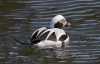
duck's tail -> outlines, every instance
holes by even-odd
[[[35,39],[30,42],[32,43],[23,43],[16,39],[12,36],[11,36],[15,41],[23,45],[31,45],[36,44],[42,40],[39,39]]]
[[[28,44],[27,43],[23,43],[16,39],[12,36],[11,36],[15,41],[23,45],[24,45],[33,45],[28,43]]]

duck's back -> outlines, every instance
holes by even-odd
[[[43,27],[41,28],[40,28],[35,31],[34,32],[31,37],[30,40],[31,42],[35,40],[38,40],[43,41],[44,39],[44,41],[48,40],[55,41],[60,41],[64,42],[68,37],[68,36],[65,32],[64,30],[57,28],[48,29],[44,27]]]

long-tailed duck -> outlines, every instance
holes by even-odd
[[[62,28],[66,26],[70,26],[71,24],[68,22],[66,20],[62,15],[55,15],[57,16],[53,17],[50,23],[50,28],[44,27],[38,28],[40,29],[35,30],[29,39],[30,44],[29,42],[29,44],[22,43],[14,38],[12,36],[13,39],[20,43],[24,45],[32,45],[32,44],[37,46],[40,47],[44,48],[45,47],[53,47],[51,46],[56,47],[61,47],[62,45],[62,43],[68,44],[69,40],[69,36],[68,36],[66,32],[65,34],[65,32]]]

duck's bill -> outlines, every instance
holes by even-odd
[[[71,23],[67,22],[68,23],[64,26],[70,27],[71,25]]]

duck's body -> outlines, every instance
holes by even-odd
[[[30,42],[33,43],[35,45],[39,46],[39,47],[51,47],[51,46],[61,47],[62,43],[66,43],[67,44],[69,42],[69,36],[65,33],[65,31],[61,29],[57,28],[48,29],[49,28],[43,27],[36,30],[32,35],[30,39]],[[34,42],[34,40],[37,40],[38,42],[36,43]],[[33,41],[33,42],[32,41]]]
[[[30,44],[32,44],[36,45],[40,47],[51,47],[52,46],[57,47],[61,47],[62,45],[62,43],[68,44],[69,42],[69,35],[68,37],[67,33],[64,33],[66,32],[62,29],[60,29],[66,25],[66,24],[69,25],[71,24],[67,22],[66,22],[65,18],[61,15],[58,15],[56,16],[52,19],[50,24],[50,28],[43,27],[36,30],[35,30],[30,38]]]
[[[69,26],[72,25],[68,22],[66,20],[62,15],[58,15],[54,17],[53,17],[50,23],[50,27],[49,28],[43,27],[38,29],[34,31],[29,40],[29,44],[27,44],[23,43],[18,40],[16,40],[16,39],[12,37],[14,40],[23,45],[35,45],[40,47],[41,48],[46,48],[44,47],[48,48],[49,46],[49,48],[53,46],[54,47],[61,47],[63,43],[64,44],[68,44],[69,42],[69,36],[67,34],[62,28],[66,26],[65,25]]]

